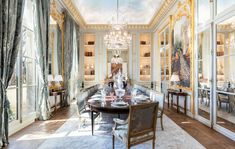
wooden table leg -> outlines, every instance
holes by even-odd
[[[179,113],[179,96],[177,94],[177,113]]]
[[[168,93],[168,109],[170,104],[169,101],[169,91]]]
[[[92,135],[93,135],[94,128],[94,124],[93,111],[91,111],[91,123]]]
[[[54,94],[55,102],[55,111],[57,111],[57,94]]]
[[[186,116],[187,106],[187,96],[185,96],[184,107],[184,112]]]

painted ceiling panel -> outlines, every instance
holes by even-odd
[[[164,0],[119,0],[119,23],[138,24],[148,24],[151,20],[155,13],[156,12],[158,11],[162,4]],[[111,22],[112,20],[116,20],[117,1],[115,0],[73,0],[74,5],[75,5],[87,24],[107,24]]]

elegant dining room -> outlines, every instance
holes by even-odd
[[[0,148],[9,149],[131,149],[235,149],[235,68],[231,65],[235,64],[235,0],[87,0],[1,0],[0,5],[0,126]]]

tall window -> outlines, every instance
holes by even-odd
[[[10,111],[9,120],[10,122],[14,120],[21,120],[20,122],[25,119],[31,114],[35,112],[36,108],[35,104],[36,104],[36,68],[36,51],[35,46],[36,44],[34,38],[34,15],[33,17],[34,12],[33,1],[29,0],[26,0],[25,4],[22,29],[22,35],[21,42],[17,59],[14,72],[10,81],[9,88],[8,86],[7,92],[8,98],[10,102]]]

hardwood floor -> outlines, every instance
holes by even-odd
[[[64,124],[68,118],[70,118],[76,112],[77,108],[75,104],[71,104],[70,107],[66,107],[61,109],[59,109],[55,112],[51,114],[53,114],[53,116],[50,120],[46,121],[37,121],[25,128],[11,136],[10,135],[9,142],[10,144],[4,149],[34,149],[38,148],[41,144],[42,143],[46,140],[48,135],[51,134],[52,134]],[[33,139],[28,139],[28,138],[32,138]]]
[[[9,149],[35,149],[40,146],[41,143],[47,139],[46,135],[51,134],[52,134],[64,124],[66,120],[70,117],[77,111],[75,103],[70,105],[72,106],[58,110],[56,113],[55,112],[52,119],[47,121],[37,121],[24,129],[15,134],[11,136],[10,137],[10,144],[6,147],[4,148]],[[235,142],[220,134],[206,126],[195,120],[185,115],[180,113],[176,113],[176,111],[174,108],[168,109],[166,105],[165,108],[165,114],[169,117],[177,124],[183,129],[187,132],[199,142],[207,148],[210,149],[235,149]],[[43,136],[40,138],[34,137],[35,135],[38,136]],[[33,138],[31,139],[24,139],[26,138]]]
[[[227,120],[217,116],[217,124],[233,132],[235,132],[235,124]],[[203,110],[199,109],[198,111],[200,116],[205,117],[203,118],[209,119],[210,118],[210,114],[207,112]]]
[[[165,106],[164,113],[170,118],[178,125],[187,132],[199,142],[203,145],[208,149],[235,149],[235,141],[233,141],[221,134],[203,124],[198,121],[191,118],[187,116],[182,113],[177,113],[175,108],[170,108],[169,110],[167,106]]]

